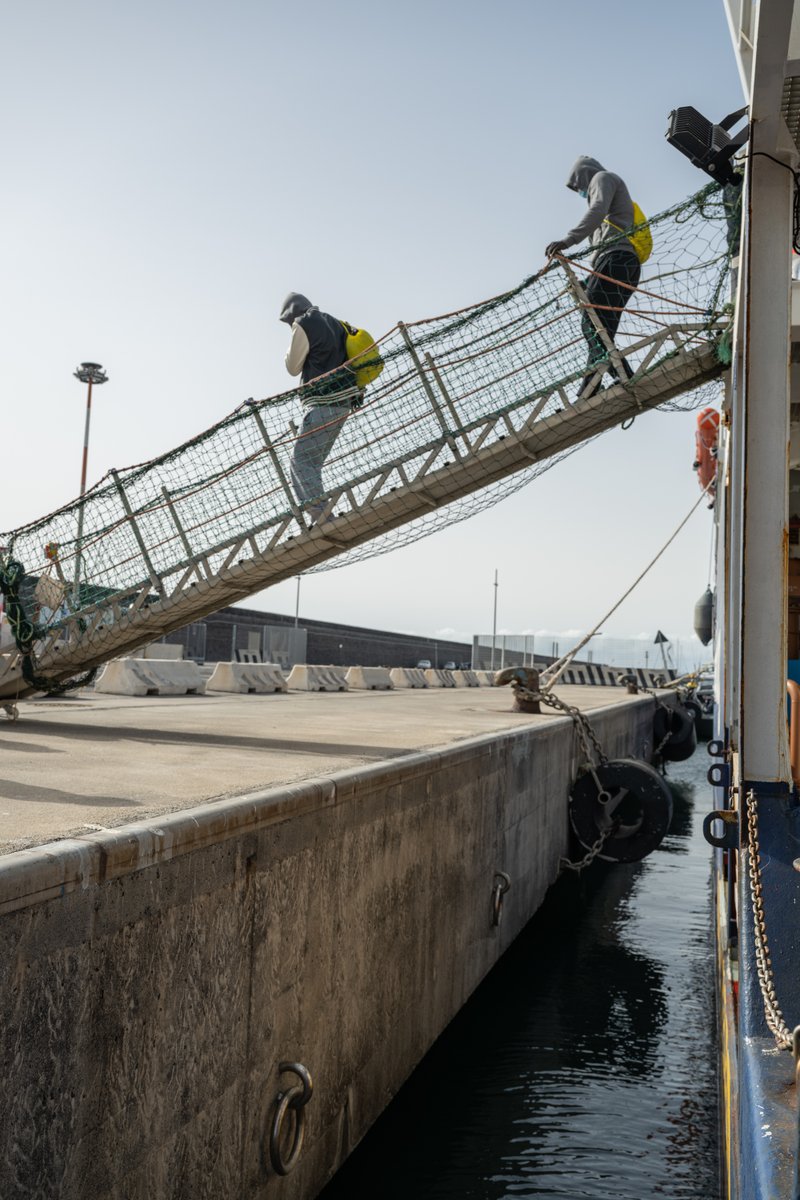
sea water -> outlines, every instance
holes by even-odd
[[[677,1200],[715,1200],[718,1195],[718,1113],[710,869],[711,852],[701,834],[702,817],[710,806],[705,743],[690,760],[667,769],[675,795],[674,822],[660,848],[641,863],[617,866],[596,863],[579,877],[563,876],[550,891],[542,909],[445,1032],[389,1108],[322,1195],[325,1200],[515,1200],[542,1197],[643,1200],[652,1195]]]

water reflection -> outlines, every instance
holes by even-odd
[[[324,1200],[501,1200],[546,1197],[642,1200],[650,1195],[711,1200],[716,1196],[716,1087],[713,1040],[713,967],[710,945],[709,854],[699,830],[705,805],[705,755],[673,767],[672,774],[701,789],[702,803],[694,813],[692,786],[676,796],[675,821],[663,848],[642,863],[623,866],[596,865],[585,876],[565,878],[551,891],[545,906],[433,1049],[385,1115],[323,1195]]]

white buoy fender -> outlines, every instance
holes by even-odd
[[[694,606],[694,631],[701,642],[704,646],[710,643],[713,636],[714,614],[714,594],[709,586]]]

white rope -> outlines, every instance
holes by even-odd
[[[702,665],[693,670],[682,675],[673,680],[665,682],[664,689],[671,689],[679,687],[687,682],[696,679],[700,674],[713,672],[714,666],[713,661]]]
[[[545,691],[550,690],[560,677],[578,652],[584,647],[638,585],[664,553],[706,497],[711,483],[708,484],[689,511],[658,552],[641,573],[614,605],[572,649],[558,659],[543,672],[540,683],[540,690]]]

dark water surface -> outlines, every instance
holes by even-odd
[[[705,775],[710,762],[702,743],[691,761],[670,766],[669,778],[676,786],[674,826],[659,850],[641,863],[614,867],[596,864],[582,878],[562,878],[549,893],[545,905],[437,1043],[375,1127],[322,1195],[325,1200],[523,1200],[534,1197],[601,1198],[716,1200],[719,1195],[710,873],[710,850],[701,836],[701,822],[710,800]]]

